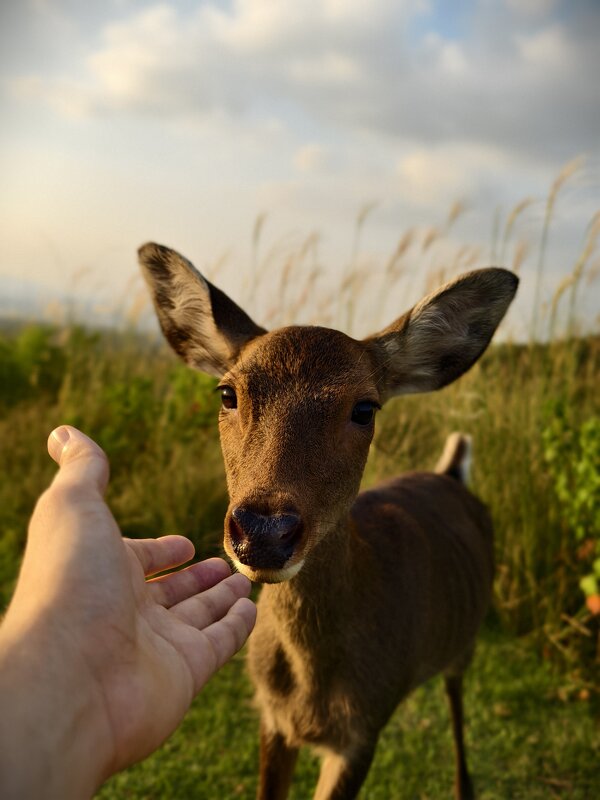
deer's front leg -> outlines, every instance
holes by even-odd
[[[351,754],[342,755],[334,753],[327,754],[323,761],[314,800],[352,800],[357,796],[369,770],[375,751],[375,741],[369,745],[355,751]]]
[[[281,734],[267,731],[261,722],[260,739],[260,776],[257,800],[286,800],[289,790],[298,754],[298,749],[289,747]]]

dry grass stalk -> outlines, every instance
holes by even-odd
[[[345,288],[349,288],[351,284],[348,280],[350,274],[355,271],[358,257],[361,232],[368,217],[378,205],[377,201],[372,201],[363,205],[358,214],[355,222],[353,243],[350,261],[346,266],[342,278],[340,294],[340,300],[338,308],[339,320],[339,324],[342,325],[342,316],[344,308],[347,308],[346,321],[346,329],[349,329],[352,315],[352,298],[350,298],[346,304],[343,299]]]
[[[321,273],[321,269],[317,266],[310,271],[307,276],[303,286],[296,299],[290,306],[289,312],[287,316],[287,320],[289,324],[293,324],[297,319],[301,318],[307,307],[312,303],[314,303],[314,299],[317,295],[316,286],[319,277]]]
[[[597,280],[600,275],[600,258],[598,258],[590,266],[587,271],[586,285],[589,287]]]
[[[584,247],[573,269],[572,273],[571,292],[568,324],[570,333],[573,333],[575,318],[577,288],[582,276],[585,267],[595,250],[600,232],[600,212],[596,212],[589,225]]]
[[[52,323],[58,327],[62,327],[66,324],[68,315],[66,306],[63,302],[56,300],[51,300],[44,306],[43,315],[46,318]]]
[[[568,180],[578,172],[582,170],[585,163],[585,157],[580,155],[565,164],[557,177],[553,183],[549,195],[548,200],[549,204],[553,205],[558,194]]]
[[[585,160],[581,155],[566,164],[562,169],[552,185],[547,200],[539,252],[539,256],[535,279],[531,333],[531,340],[536,339],[539,317],[538,310],[541,306],[541,289],[547,242],[557,196],[567,181],[582,168]]]
[[[133,327],[137,326],[144,312],[150,305],[150,297],[146,287],[140,287],[133,295],[133,299],[125,313],[125,319],[128,324]]]
[[[554,324],[556,319],[557,309],[561,298],[568,289],[573,286],[573,285],[576,280],[575,275],[572,273],[562,279],[554,293],[551,303],[551,317],[552,321],[551,326],[551,337],[555,333]]]
[[[214,282],[222,272],[231,255],[229,251],[225,251],[222,255],[217,258],[213,263],[208,265],[205,269],[206,277],[212,282]]]
[[[267,212],[261,212],[256,218],[253,229],[252,236],[252,266],[251,271],[244,282],[243,289],[243,297],[250,299],[254,293],[257,285],[257,279],[259,260],[259,252],[263,229],[267,216]]]
[[[368,217],[379,205],[378,201],[372,201],[363,205],[358,214],[356,220],[356,227],[359,231],[362,228]]]
[[[457,273],[473,266],[480,258],[480,249],[469,245],[463,245],[456,253],[449,270],[449,274]]]
[[[276,326],[278,321],[278,318],[281,312],[281,306],[278,304],[269,307],[267,310],[263,319],[265,325],[269,327]]]
[[[402,273],[402,268],[398,266],[400,261],[413,243],[415,236],[415,228],[410,228],[403,234],[387,264],[385,270],[385,275],[392,275]]]
[[[440,232],[438,228],[432,225],[426,232],[424,236],[421,248],[423,253],[427,251],[436,240],[440,238]]]
[[[512,271],[518,274],[522,265],[526,259],[530,250],[530,246],[528,242],[524,240],[520,240],[515,246],[512,264],[511,267]]]
[[[262,212],[257,215],[254,225],[252,236],[252,242],[253,252],[257,254],[261,238],[264,225],[268,216],[266,212]]]
[[[535,202],[533,198],[527,197],[517,203],[511,211],[506,221],[504,233],[504,240],[507,241],[510,237],[513,228],[517,220],[523,213],[527,209]]]
[[[515,205],[508,217],[505,226],[502,241],[499,263],[504,265],[507,246],[514,227],[517,220],[523,213],[528,208],[535,202],[532,198],[527,197]]]
[[[449,212],[446,222],[446,230],[447,232],[457,219],[466,211],[467,207],[466,203],[461,199],[457,199],[452,205]]]
[[[425,290],[427,294],[433,291],[447,282],[447,269],[441,266],[430,269],[427,273],[426,278],[426,286]]]
[[[354,286],[357,272],[355,269],[354,271],[346,275],[341,284],[340,289],[340,293],[343,294],[350,291]]]
[[[480,262],[482,257],[482,252],[480,247],[474,246],[470,248],[470,254],[466,258],[463,264],[465,268],[470,268],[474,266]]]

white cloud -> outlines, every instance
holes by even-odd
[[[301,147],[294,153],[293,160],[294,167],[301,172],[315,172],[320,171],[327,167],[328,163],[328,155],[323,145],[312,143]]]
[[[421,205],[430,205],[442,196],[456,195],[465,189],[464,181],[465,177],[457,163],[446,154],[419,149],[401,158],[397,166],[397,172],[405,192],[417,203]]]
[[[289,67],[289,74],[296,81],[304,86],[333,85],[347,86],[355,82],[359,82],[361,78],[361,70],[356,60],[347,55],[334,52],[326,52],[315,57],[302,57],[291,61]]]
[[[405,197],[415,204],[425,207],[443,207],[460,197],[473,196],[479,186],[492,183],[499,183],[509,166],[509,160],[500,148],[474,145],[450,144],[434,148],[415,148],[404,154],[398,159],[396,170]]]
[[[435,32],[425,35],[423,43],[425,47],[429,63],[433,63],[439,70],[442,75],[449,76],[467,76],[468,72],[469,64],[466,54],[463,47],[455,41],[448,41]]]
[[[362,3],[318,0],[237,0],[226,10],[213,0],[191,11],[177,11],[173,5],[157,4],[103,29],[100,45],[69,78],[39,77],[27,85],[27,92],[50,102],[64,114],[146,114],[162,120],[177,118],[197,119],[203,114],[219,112],[254,120],[277,109],[282,119],[301,117],[348,132],[366,129],[387,137],[419,140],[432,145],[449,137],[526,152],[534,158],[595,148],[600,119],[600,83],[594,78],[600,66],[597,43],[583,23],[553,22],[542,11],[541,0],[528,0],[540,12],[521,29],[513,16],[501,16],[502,7],[494,4],[495,19],[485,3],[479,8],[480,28],[472,38],[447,38],[442,28],[428,30],[421,1],[372,0],[366,14]],[[411,32],[410,21],[420,17],[424,32],[420,37]]]
[[[531,65],[540,70],[569,71],[573,68],[576,57],[576,50],[575,43],[569,41],[563,27],[556,24],[538,31],[528,36],[517,36],[516,39],[518,51],[524,62]]]
[[[506,0],[508,7],[515,12],[522,15],[535,16],[547,15],[554,10],[557,4],[557,0]]]

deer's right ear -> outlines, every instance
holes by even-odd
[[[220,377],[233,366],[243,346],[250,340],[266,332],[252,321],[249,316],[221,291],[204,278],[188,260],[169,248],[153,243],[147,243],[138,250],[139,262],[145,279],[150,289],[161,329],[172,348],[189,366]]]
[[[368,338],[368,342],[374,347],[381,375],[382,394],[384,398],[399,394],[433,391],[451,383],[470,368],[484,352],[515,294],[519,280],[512,272],[499,268],[487,268],[465,274],[425,298],[407,313],[379,334]]]

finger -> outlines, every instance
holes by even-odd
[[[108,483],[109,473],[108,461],[104,452],[94,441],[72,426],[61,426],[53,431],[48,438],[48,451],[51,456],[59,465],[60,469],[52,484],[61,485],[74,485],[80,488],[89,488],[104,494]]]
[[[136,539],[124,539],[127,546],[135,555],[139,561],[146,576],[152,575],[187,562],[194,556],[195,550],[193,543],[185,537],[178,535],[169,535],[158,538]]]
[[[200,592],[204,592],[229,576],[231,571],[228,565],[222,558],[212,558],[192,565],[184,569],[148,581],[146,585],[154,601],[168,608]]]
[[[256,619],[256,605],[249,599],[244,597],[237,600],[224,617],[201,631],[202,636],[207,645],[202,651],[198,648],[195,653],[202,652],[202,658],[196,660],[195,678],[196,682],[196,691],[200,690],[210,677],[242,648],[253,629]],[[207,651],[211,654],[212,658],[207,657]]]
[[[213,587],[202,593],[189,598],[171,607],[171,612],[180,619],[190,625],[201,630],[221,619],[231,608],[239,598],[249,596],[251,585],[250,581],[240,573],[236,573],[221,581]]]

